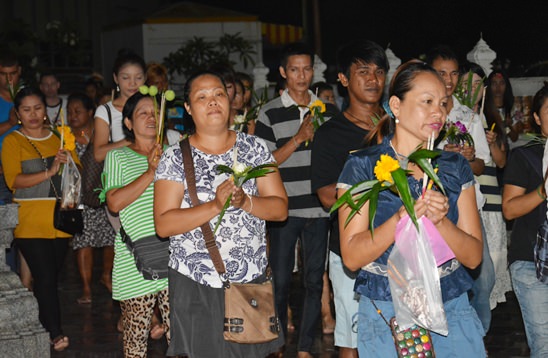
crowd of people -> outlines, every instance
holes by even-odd
[[[120,50],[112,70],[114,88],[105,90],[101,80],[91,75],[76,92],[60,95],[61,82],[55,73],[43,72],[36,86],[20,86],[21,67],[13,53],[0,54],[0,203],[19,203],[19,219],[8,261],[37,299],[40,321],[48,332],[53,350],[62,351],[71,344],[62,327],[57,280],[68,249],[75,250],[83,291],[75,304],[86,305],[93,303],[92,278],[94,252],[102,250],[102,272],[99,280],[120,303],[121,315],[117,329],[122,332],[124,357],[146,357],[148,338],[168,340],[167,356],[210,357],[281,357],[284,353],[284,338],[298,329],[297,357],[311,357],[317,333],[332,334],[340,357],[395,357],[397,353],[388,319],[396,315],[387,267],[396,242],[398,224],[411,213],[397,192],[385,190],[367,198],[358,212],[350,204],[330,213],[337,200],[355,185],[378,177],[377,166],[387,156],[406,172],[414,216],[428,218],[454,256],[438,265],[442,303],[447,323],[447,333],[430,332],[436,356],[487,356],[483,340],[490,328],[492,311],[511,289],[519,301],[532,358],[548,355],[548,316],[542,308],[548,287],[537,279],[534,251],[540,226],[547,233],[545,175],[543,168],[544,140],[548,133],[548,83],[533,97],[530,119],[515,109],[510,80],[502,70],[493,70],[488,76],[480,65],[464,61],[444,44],[431,49],[424,60],[407,60],[388,78],[390,66],[384,49],[371,40],[354,40],[340,46],[336,55],[339,88],[324,82],[312,83],[315,55],[305,43],[293,43],[283,47],[279,64],[280,79],[274,97],[258,106],[252,76],[218,63],[189,77],[178,101],[185,104],[166,117],[165,136],[158,133],[158,100],[141,87],[154,86],[162,93],[169,89],[169,78],[164,65],[148,62],[130,50]],[[269,342],[245,344],[224,340],[224,282],[262,282],[271,270],[274,288],[274,299],[280,330],[278,338]],[[70,161],[76,163],[85,179],[95,175],[102,187],[82,190],[83,204],[83,230],[73,236],[53,227],[55,202],[62,190],[60,169]],[[151,238],[169,241],[167,276],[149,280],[138,268],[130,243]],[[417,148],[431,149],[431,140],[438,156],[430,158],[440,185],[426,188],[426,169],[411,159]],[[219,164],[227,167],[273,165],[272,169],[239,185],[231,175],[217,171]],[[290,289],[294,272],[299,270],[305,295],[298,323],[292,319]],[[205,242],[204,225],[210,225],[226,271],[221,276]],[[67,149],[52,127],[69,126],[75,141],[75,149]],[[455,141],[449,134],[451,124],[457,124],[468,140]],[[523,146],[524,130],[534,134],[530,142]],[[185,157],[182,143],[190,146],[190,157]],[[188,166],[194,166],[194,177],[188,177]],[[313,107],[322,108],[320,122]]]

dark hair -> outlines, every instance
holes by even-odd
[[[69,96],[67,100],[67,108],[71,102],[76,101],[80,101],[83,105],[86,110],[91,111],[89,110],[94,111],[95,109],[95,105],[92,99],[85,94],[81,92],[74,92],[69,95]]]
[[[533,113],[538,115],[536,116],[542,117],[540,112],[541,108],[548,99],[548,81],[545,81],[543,87],[537,91],[533,98],[532,106],[531,111]],[[541,128],[535,121],[533,116],[531,116],[530,121],[531,121],[531,125],[534,129],[536,133],[541,133]]]
[[[248,82],[253,86],[254,81],[252,76],[246,73],[242,72],[236,72],[235,75],[236,79],[242,81],[246,81]]]
[[[0,51],[0,66],[5,67],[7,67],[18,66],[19,64],[18,58],[14,52],[7,50],[5,51]]]
[[[454,51],[448,46],[441,44],[443,45],[438,45],[430,49],[426,55],[426,64],[432,65],[435,60],[439,58],[446,60],[453,60],[459,62],[458,58]]]
[[[127,127],[125,122],[125,118],[127,118],[131,121],[133,121],[134,112],[138,104],[142,99],[147,98],[151,98],[148,94],[144,96],[141,92],[137,92],[130,97],[129,97],[124,106],[122,111],[123,121],[122,120],[123,128],[122,128],[126,139],[133,143],[135,142],[135,136],[134,132]]]
[[[514,104],[514,97],[512,88],[509,77],[506,73],[499,69],[491,72],[487,78],[486,83],[487,88],[486,93],[486,101],[488,97],[490,101],[492,97],[491,82],[495,76],[502,76],[505,82],[505,91],[503,95],[503,105],[504,111],[506,115],[510,115]]]
[[[314,94],[318,95],[323,92],[323,91],[328,90],[334,91],[333,87],[329,84],[325,82],[321,81],[319,82],[317,82],[311,85],[311,90]]]
[[[412,90],[416,77],[422,73],[433,73],[443,84],[443,80],[435,69],[430,65],[420,60],[412,59],[400,65],[397,69],[393,76],[389,86],[388,98],[395,96],[403,101],[405,98],[407,93]],[[389,114],[385,114],[373,130],[372,129],[366,137],[366,142],[374,144],[381,142],[383,137],[392,132],[395,127]]]
[[[300,42],[294,42],[288,44],[282,48],[280,59],[280,66],[285,69],[286,68],[289,57],[298,55],[302,55],[309,56],[311,61],[312,66],[314,63],[314,53],[309,47],[309,46],[304,43]]]
[[[236,78],[235,73],[233,69],[230,65],[223,63],[216,63],[210,66],[209,65],[208,71],[215,73],[224,81],[225,86],[225,88],[227,83],[231,83],[234,84],[236,80]]]
[[[278,97],[280,95],[279,92],[285,90],[287,87],[286,79],[284,78],[278,73],[277,81],[276,81],[274,97]]]
[[[118,75],[121,68],[128,64],[132,64],[137,65],[141,67],[144,73],[146,73],[146,65],[142,57],[138,55],[131,50],[127,49],[121,49],[118,53],[118,55],[114,63],[112,73]]]
[[[226,91],[226,85],[224,80],[218,73],[207,70],[203,70],[195,73],[189,77],[184,86],[183,91],[183,99],[184,103],[189,103],[189,98],[192,85],[194,81],[198,78],[206,75],[210,75],[219,78],[225,89]]]
[[[41,82],[43,78],[48,77],[54,77],[56,81],[60,81],[59,80],[57,76],[54,72],[48,71],[44,71],[46,72],[41,73],[39,78],[39,82]]]
[[[336,53],[338,73],[342,73],[348,78],[350,78],[350,67],[354,64],[364,63],[367,64],[371,63],[376,65],[384,70],[388,73],[389,67],[389,63],[384,49],[376,43],[372,41],[363,39],[359,39],[350,42],[340,47]]]
[[[39,97],[39,98],[44,105],[44,111],[46,110],[45,105],[46,107],[46,102],[44,94],[37,88],[33,87],[23,87],[23,88],[19,90],[14,99],[14,106],[16,110],[19,110],[19,108],[24,98],[31,96],[35,96]]]
[[[153,76],[156,77],[164,78],[168,81],[168,75],[167,68],[162,64],[154,62],[150,62],[152,63],[148,63],[146,68],[147,82],[148,83]]]
[[[478,64],[474,62],[466,61],[461,65],[460,72],[461,76],[466,74],[469,72],[476,74],[485,80],[486,76],[485,72],[482,67]]]

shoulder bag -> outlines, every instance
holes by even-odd
[[[280,325],[275,309],[272,279],[268,268],[265,281],[258,283],[235,283],[224,280],[225,305],[224,332],[224,339],[231,342],[252,344],[269,342],[278,338],[280,330]],[[186,180],[191,201],[194,207],[200,204],[197,195],[193,160],[188,137],[180,142],[182,153]],[[226,271],[211,229],[208,221],[201,226],[207,248],[216,270],[222,278]]]
[[[121,225],[120,230],[121,239],[132,253],[134,257],[137,268],[146,280],[156,280],[166,278],[168,277],[169,249],[169,239],[163,239],[155,235],[144,237],[134,241],[129,237]]]
[[[90,141],[80,159],[82,166],[82,201],[87,207],[97,208],[101,206],[99,198],[100,188],[102,187],[101,178],[104,162],[96,162],[94,155],[94,145],[93,141],[94,135],[92,135]],[[103,105],[106,109],[108,114],[109,132],[111,131],[112,119],[110,108],[107,104]]]

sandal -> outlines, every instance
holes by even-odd
[[[91,297],[87,297],[83,296],[76,300],[78,304],[82,305],[91,304],[92,302],[92,301]]]
[[[166,332],[166,328],[164,324],[155,324],[150,331],[150,337],[154,340],[156,340],[161,339]]]
[[[68,337],[63,335],[59,335],[50,342],[50,343],[55,351],[62,351],[66,349],[69,345],[69,339]]]

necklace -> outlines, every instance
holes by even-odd
[[[407,169],[409,162],[409,161],[408,157],[399,153],[398,152],[395,148],[392,142],[392,140],[390,140],[390,146],[394,152],[396,156],[401,168],[405,170]]]
[[[374,129],[375,125],[374,124],[371,120],[368,122],[364,121],[358,117],[356,116],[348,110],[346,110],[345,113],[346,113],[356,120],[364,125],[365,125],[366,129],[370,130]]]

